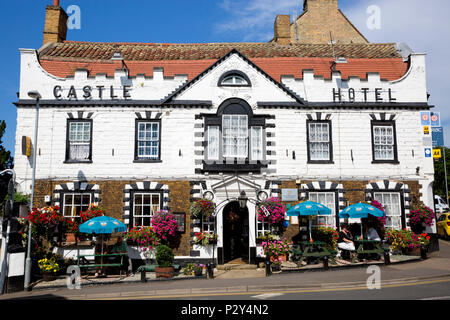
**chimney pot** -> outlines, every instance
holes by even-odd
[[[58,6],[59,8],[60,4],[60,1],[58,0],[53,0],[53,6]]]

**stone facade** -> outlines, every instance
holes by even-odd
[[[338,0],[307,0],[305,3],[305,11],[291,26],[291,41],[301,43],[314,43],[329,44],[331,39],[337,43],[345,44],[352,43],[357,44],[368,43],[367,39],[363,36],[338,8]]]

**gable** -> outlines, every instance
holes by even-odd
[[[304,104],[302,99],[289,89],[282,84],[271,77],[256,65],[236,50],[232,50],[203,72],[186,84],[181,87],[165,99],[164,103],[169,103],[179,101],[190,101],[194,100],[209,101],[216,101],[220,102],[230,98],[241,98],[248,101],[252,104],[259,102],[270,102],[291,103],[300,105]],[[236,71],[246,76],[251,84],[250,86],[228,87],[224,87],[219,85],[221,78],[230,71]]]

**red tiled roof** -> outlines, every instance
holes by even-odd
[[[77,68],[89,69],[90,75],[105,73],[112,76],[117,68],[122,67],[120,62],[110,60],[114,52],[121,52],[124,57],[131,76],[138,74],[145,74],[152,77],[154,67],[164,67],[164,76],[173,76],[177,74],[186,74],[190,80],[199,74],[233,49],[237,50],[252,61],[276,80],[280,81],[282,75],[293,75],[298,78],[302,78],[302,69],[313,69],[315,75],[330,79],[333,51],[330,45],[298,44],[283,46],[272,43],[226,43],[204,44],[141,44],[99,43],[73,42],[67,41],[63,43],[52,44],[41,49],[39,55],[41,64],[46,71],[58,77],[66,77],[73,74]],[[343,56],[348,59],[348,64],[337,64],[337,70],[341,71],[343,79],[353,76],[366,78],[366,72],[379,72],[382,79],[393,80],[398,79],[406,73],[408,66],[402,59],[395,48],[395,44],[349,44],[349,45],[334,45],[335,56]]]

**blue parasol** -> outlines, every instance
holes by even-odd
[[[365,203],[358,203],[353,205],[352,205],[344,209],[339,215],[340,218],[348,218],[357,219],[368,218],[370,214],[371,215],[377,217],[384,217],[385,213],[379,209],[375,207]],[[361,237],[363,237],[362,222],[361,224]]]
[[[307,201],[296,205],[286,212],[287,216],[309,216],[326,215],[330,215],[332,214],[332,210],[322,204],[310,201]],[[309,223],[310,239],[312,238],[311,235],[311,219],[309,219]]]
[[[79,230],[81,233],[94,234],[111,234],[117,232],[127,232],[127,226],[118,220],[111,217],[105,216],[101,216],[92,219],[80,225]]]
[[[110,234],[118,232],[127,232],[127,226],[118,220],[111,217],[105,216],[101,216],[92,219],[80,225],[79,230],[81,233],[94,234],[102,234],[101,256],[102,254],[101,261],[102,266],[103,264],[103,234]]]
[[[340,218],[366,218],[370,215],[377,217],[382,217],[384,216],[384,212],[377,208],[368,204],[363,203],[359,203],[350,206],[344,209],[339,215]]]

